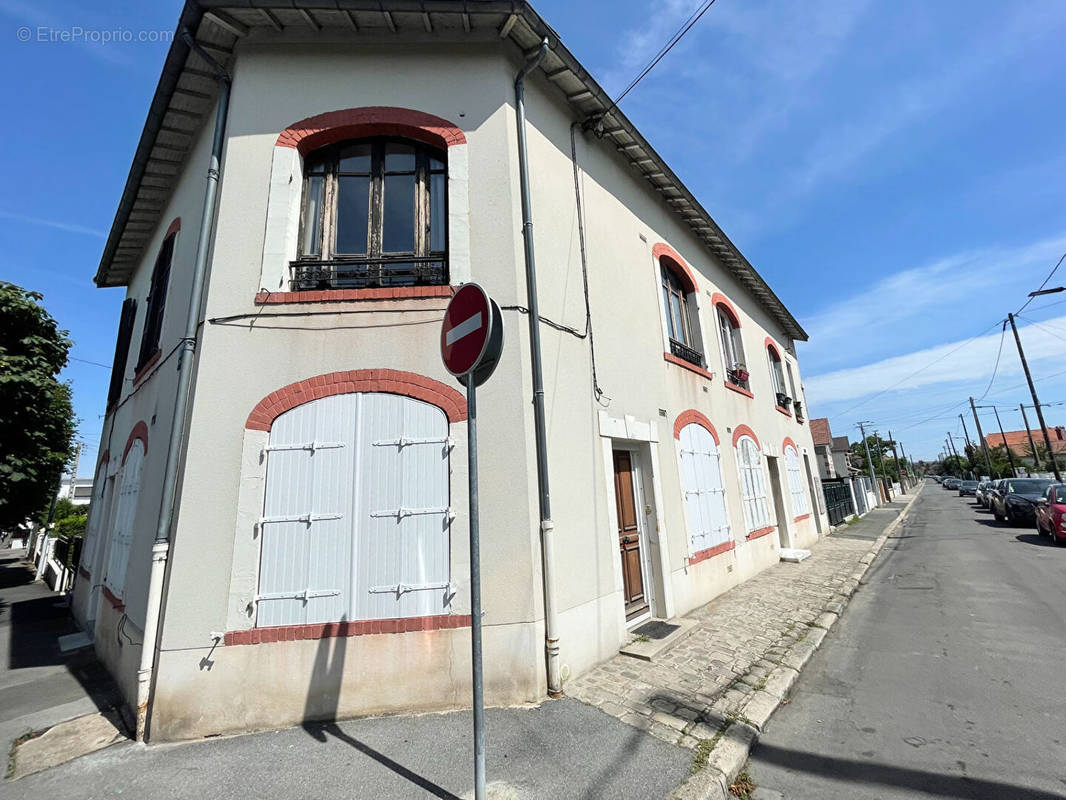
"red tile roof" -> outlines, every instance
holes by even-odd
[[[999,447],[1006,443],[1015,455],[1024,456],[1030,456],[1029,439],[1025,430],[1018,431],[1007,431],[1002,436],[998,433],[986,435],[985,440],[989,447]],[[1060,426],[1049,429],[1053,452],[1057,454],[1066,453],[1066,428]],[[1039,428],[1028,432],[1037,446],[1038,450],[1042,451],[1044,446],[1043,435]]]
[[[832,442],[832,436],[828,418],[818,418],[809,420],[810,428],[815,446],[831,446]]]

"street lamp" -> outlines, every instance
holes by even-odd
[[[1029,297],[1034,297],[1044,295],[1057,293],[1061,292],[1066,291],[1066,286],[1054,287],[1056,288],[1037,290],[1028,294]]]

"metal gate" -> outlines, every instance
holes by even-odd
[[[829,521],[831,525],[839,525],[855,514],[849,487],[842,481],[823,481],[823,488]]]

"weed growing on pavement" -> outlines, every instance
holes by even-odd
[[[859,518],[857,514],[846,520],[846,524],[850,525],[858,523],[860,518]]]
[[[738,775],[735,781],[730,785],[729,790],[732,795],[743,800],[752,800],[756,785],[747,770],[743,770]]]
[[[707,766],[709,759],[711,753],[726,732],[733,723],[732,719],[727,719],[715,735],[710,739],[702,739],[696,747],[696,751],[691,768],[691,773],[696,774]]]

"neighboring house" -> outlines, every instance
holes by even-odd
[[[990,434],[984,437],[989,448],[1001,447],[1006,444],[1015,458],[1022,464],[1029,466],[1035,465],[1032,455],[1033,450],[1030,441],[1036,446],[1037,453],[1041,455],[1041,466],[1046,468],[1050,466],[1043,455],[1047,452],[1042,430],[1038,428],[1033,430],[1007,431],[1002,434],[998,433]],[[1066,429],[1062,425],[1048,428],[1053,453],[1061,466],[1066,460]]]
[[[832,435],[828,418],[818,418],[810,420],[809,424],[820,477],[823,480],[833,480],[848,475],[847,471],[841,472],[837,470],[836,462],[833,450],[834,439]]]
[[[76,478],[72,479],[66,475],[62,480],[57,495],[57,499],[65,499],[70,500],[73,505],[87,505],[91,502],[93,491],[93,478]]]
[[[850,462],[851,448],[850,442],[847,436],[836,436],[832,438],[831,450],[834,469],[838,477],[846,477],[851,475],[854,470]]]
[[[200,231],[218,95],[212,68],[178,36],[170,49],[95,281],[125,290],[92,509],[73,608],[95,635],[96,650],[155,739],[177,739],[361,714],[463,707],[471,702],[466,397],[439,361],[441,312],[456,285],[478,280],[504,309],[507,331],[501,364],[478,396],[486,702],[510,705],[544,698],[554,666],[563,682],[615,654],[640,620],[681,616],[778,561],[781,548],[809,546],[828,525],[819,509],[810,427],[794,415],[801,378],[793,344],[807,335],[774,293],[646,141],[606,95],[527,3],[302,2],[294,9],[264,0],[186,4],[181,20],[233,76],[214,224]],[[533,241],[537,256],[553,532],[555,583],[545,588],[531,379],[514,77],[546,35],[552,47],[525,82]],[[169,446],[178,398],[178,362],[201,236],[209,254],[185,431]],[[173,495],[163,496],[165,475],[177,474]],[[174,497],[173,517],[159,512]]]

